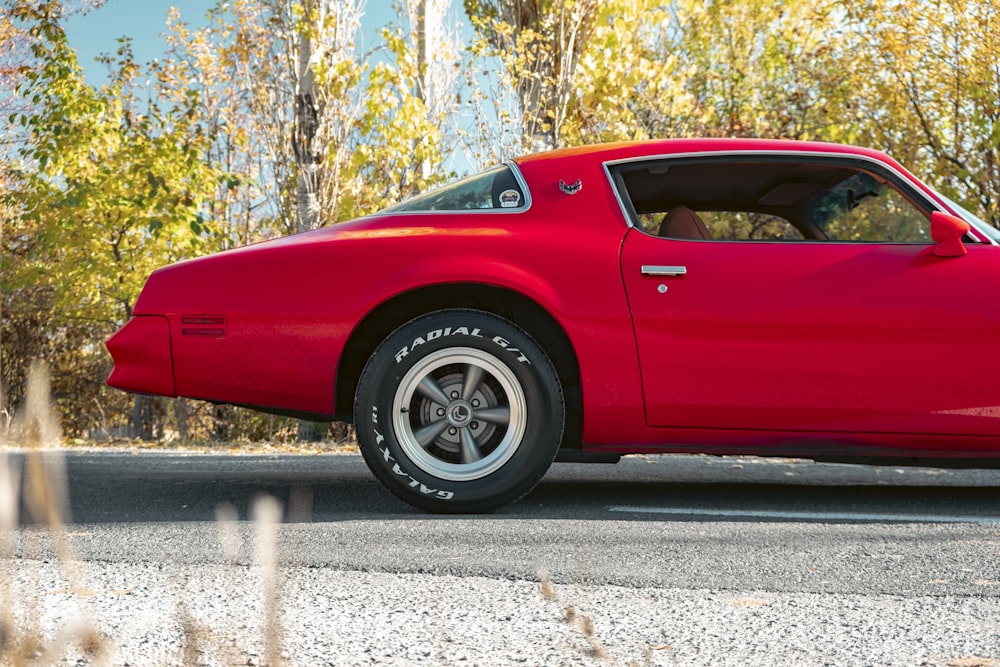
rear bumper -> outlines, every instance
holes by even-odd
[[[133,317],[105,343],[114,361],[114,368],[107,381],[108,385],[128,392],[176,397],[172,358],[169,322],[165,317],[144,315]]]

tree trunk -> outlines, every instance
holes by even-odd
[[[137,438],[146,441],[151,441],[153,438],[153,404],[154,398],[150,396],[140,395],[134,396],[134,402],[129,424],[129,437],[134,439]]]
[[[315,75],[311,67],[312,45],[309,36],[303,32],[299,37],[298,62],[298,74],[296,84],[295,113],[295,132],[293,140],[293,148],[298,168],[297,192],[296,231],[300,232],[316,228],[319,216],[318,195],[321,177],[319,159],[316,147],[316,135],[318,127],[318,117]]]
[[[189,413],[188,407],[184,399],[176,398],[173,402],[177,433],[180,444],[186,444],[189,437],[188,429]]]
[[[214,423],[214,427],[212,435],[214,441],[221,442],[227,441],[230,437],[232,430],[232,425],[230,421],[230,411],[228,406],[224,405],[216,405],[213,411]]]

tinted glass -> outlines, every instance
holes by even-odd
[[[817,241],[899,243],[931,243],[929,226],[930,211],[924,209],[886,174],[861,169],[847,161],[811,159],[800,161],[786,157],[764,162],[734,154],[731,160],[722,158],[665,160],[660,158],[644,163],[628,163],[616,173],[616,182],[630,204],[638,227],[652,234],[676,239],[740,241]]]
[[[832,187],[811,202],[808,209],[812,222],[822,230],[828,240],[872,242],[916,242],[931,243],[928,217],[910,204],[897,190],[878,182],[873,176],[864,172],[857,172],[851,177]]]
[[[525,207],[525,196],[509,167],[501,165],[416,196],[383,211],[389,213],[427,211],[459,211],[501,209],[520,209]]]

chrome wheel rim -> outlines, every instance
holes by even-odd
[[[422,359],[407,372],[398,385],[393,401],[393,422],[396,438],[404,454],[422,470],[437,478],[452,481],[470,481],[488,476],[503,466],[514,454],[522,443],[526,427],[526,402],[523,389],[513,372],[495,356],[481,350],[463,347],[440,350]]]

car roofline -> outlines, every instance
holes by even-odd
[[[751,156],[774,157],[772,156],[857,160],[874,164],[890,172],[902,181],[910,185],[925,201],[932,210],[950,212],[946,205],[938,200],[934,193],[928,191],[926,185],[902,167],[886,156],[884,158],[864,152],[842,151],[819,151],[788,149],[734,149],[711,151],[693,151],[681,153],[667,153],[625,157],[607,160],[602,162],[606,177],[618,203],[624,220],[630,229],[635,227],[629,208],[615,182],[612,168],[625,164],[664,160],[737,156]]]

